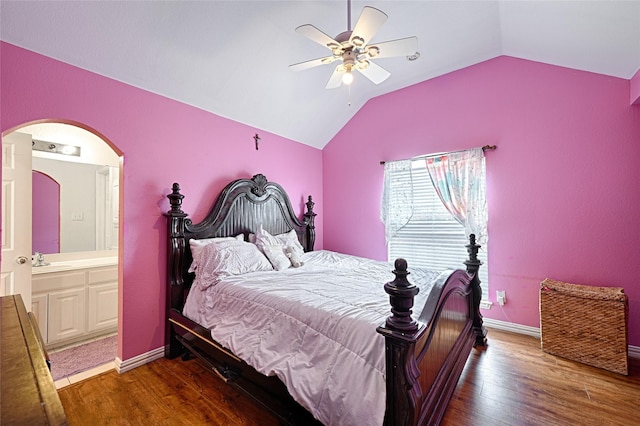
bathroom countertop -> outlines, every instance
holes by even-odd
[[[32,275],[42,274],[46,273],[59,272],[71,270],[91,268],[107,266],[114,266],[118,264],[118,258],[117,257],[104,257],[81,259],[49,262],[49,265],[36,267],[32,265]]]

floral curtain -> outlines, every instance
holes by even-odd
[[[445,154],[426,158],[426,166],[433,184],[442,202],[455,219],[465,227],[466,234],[475,234],[480,244],[487,243],[487,218],[488,220],[485,184],[485,160],[482,148],[475,148],[470,150]]]
[[[385,226],[385,235],[387,243],[397,232],[400,229],[408,223],[413,214],[413,199],[412,164],[412,160],[399,160],[401,161],[386,162],[384,166],[384,181],[381,208],[381,219]]]

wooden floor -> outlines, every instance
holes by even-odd
[[[629,376],[624,376],[574,362],[542,352],[539,340],[531,337],[489,329],[488,346],[485,350],[473,350],[466,365],[442,424],[448,425],[640,425],[640,362],[632,360]]]
[[[640,363],[633,362],[628,377],[565,360],[542,352],[538,340],[531,337],[489,329],[489,346],[482,350],[473,350],[443,421],[445,425],[640,425]],[[254,402],[231,388],[194,360],[186,361],[160,359],[120,375],[113,371],[61,389],[59,394],[71,425],[277,425],[278,421]]]

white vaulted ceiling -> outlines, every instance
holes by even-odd
[[[290,71],[288,65],[325,56],[328,50],[295,32],[295,28],[303,24],[312,24],[332,37],[347,30],[347,1],[170,1],[166,2],[118,1],[0,1],[0,36],[2,40],[82,68],[311,146],[323,148],[368,99],[501,55],[506,55],[628,79],[640,69],[640,1],[352,1],[352,26],[365,5],[384,11],[389,17],[371,41],[378,42],[412,36],[418,37],[420,58],[412,63],[402,58],[380,58],[377,63],[391,72],[391,78],[376,86],[358,73],[350,91],[345,87],[329,90],[324,87],[335,65],[326,65],[299,72]]]

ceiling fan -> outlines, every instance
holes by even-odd
[[[338,87],[342,84],[349,85],[353,80],[352,72],[354,68],[374,83],[379,84],[384,81],[390,76],[389,72],[371,60],[374,59],[413,55],[419,55],[417,49],[418,41],[416,36],[378,43],[369,43],[373,37],[388,17],[385,13],[373,7],[365,6],[353,30],[351,30],[351,0],[347,0],[347,30],[332,38],[311,24],[307,24],[297,27],[295,31],[330,49],[332,54],[328,56],[291,65],[288,67],[294,71],[299,71],[322,65],[340,61],[341,63],[337,65],[325,87],[329,89]]]

